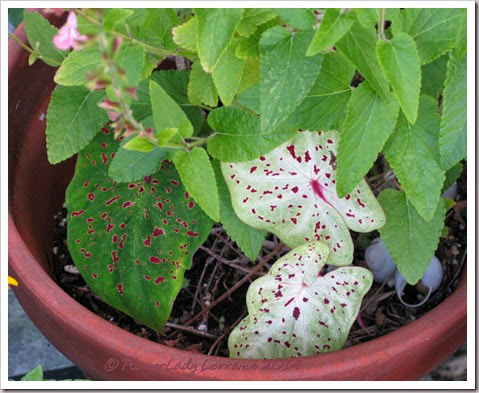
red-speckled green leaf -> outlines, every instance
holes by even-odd
[[[104,301],[157,331],[161,331],[170,314],[173,302],[182,285],[185,270],[190,268],[193,254],[210,233],[212,222],[195,203],[185,190],[173,164],[165,160],[159,171],[153,174],[149,182],[117,183],[107,177],[108,164],[120,145],[105,131],[99,133],[94,139],[79,155],[75,175],[67,190],[66,199],[68,210],[68,248],[77,267],[88,284]]]
[[[294,249],[275,263],[267,275],[254,281],[248,289],[247,297],[248,315],[232,332],[229,338],[230,358],[284,358],[306,356],[341,349],[345,342],[349,331],[357,315],[363,297],[371,287],[373,279],[370,271],[360,267],[342,267],[322,276],[321,271],[326,263],[331,264],[328,258],[328,248],[323,242],[310,242]]]
[[[239,163],[222,163],[222,171],[230,191],[234,209],[240,219],[252,227],[267,230],[274,233],[292,248],[312,240],[325,241],[330,248],[332,262],[339,265],[346,265],[350,263],[353,253],[353,245],[348,228],[358,232],[368,232],[383,226],[385,222],[384,213],[364,179],[356,185],[351,193],[342,198],[338,197],[336,191],[336,165],[335,161],[339,136],[336,131],[320,132],[298,132],[297,136],[258,159]]]

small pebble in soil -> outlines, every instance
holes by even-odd
[[[65,265],[64,268],[65,271],[71,274],[80,274],[76,266],[74,265]]]
[[[197,330],[199,331],[206,332],[208,329],[206,325],[207,324],[202,323],[198,325]]]

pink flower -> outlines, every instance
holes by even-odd
[[[46,13],[54,14],[55,16],[60,17],[66,11],[62,8],[45,8],[42,10]],[[41,8],[27,8],[26,10],[30,12],[35,11],[36,11],[40,12]]]
[[[77,19],[76,14],[72,11],[70,11],[66,24],[59,30],[58,34],[53,37],[54,44],[58,49],[62,50],[66,50],[70,48],[79,49],[78,43],[87,41],[87,36],[79,34],[77,27]]]

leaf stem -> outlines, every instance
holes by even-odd
[[[58,65],[59,66],[62,64],[57,61],[44,56],[39,52],[38,51],[31,48],[19,39],[18,37],[11,33],[8,33],[9,37],[11,38],[24,49],[31,54],[37,55],[36,56],[36,57],[43,60],[47,60],[49,63]]]
[[[378,29],[378,38],[381,40],[386,40],[385,31],[384,29],[385,25],[385,9],[383,8],[379,8],[379,12]]]

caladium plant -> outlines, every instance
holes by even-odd
[[[120,144],[108,129],[104,128],[79,155],[75,175],[67,189],[66,200],[68,211],[68,246],[74,262],[88,284],[103,300],[157,330],[161,331],[170,314],[173,302],[182,286],[185,270],[190,268],[193,254],[206,238],[212,226],[212,221],[196,204],[185,189],[173,164],[164,159],[158,171],[144,180],[130,183],[117,183],[108,177],[108,164],[115,156]]]
[[[319,132],[299,131],[295,137],[258,159],[239,163],[222,163],[222,170],[232,197],[232,203],[236,213],[244,222],[255,228],[269,230],[290,246],[295,247],[312,240],[323,241],[330,247],[330,259],[334,264],[345,265],[350,264],[353,253],[353,244],[348,228],[358,232],[368,232],[382,227],[385,222],[385,216],[379,204],[364,179],[354,187],[353,192],[340,199],[336,192],[336,158],[339,135],[336,131]]]
[[[327,264],[338,265],[329,259],[331,254],[325,243],[314,241],[302,245],[294,249],[273,264],[268,274],[256,280],[250,285],[247,295],[248,316],[236,327],[230,335],[228,343],[231,357],[238,358],[284,358],[306,356],[340,349],[346,340],[349,331],[357,315],[363,297],[372,285],[373,277],[369,270],[359,267],[342,267],[324,275],[323,267]]]

